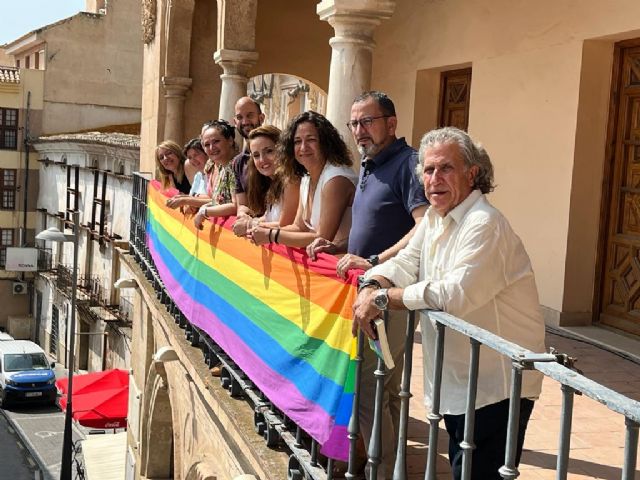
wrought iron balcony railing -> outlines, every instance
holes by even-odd
[[[120,298],[119,303],[115,304],[111,301],[111,290],[105,286],[101,276],[82,274],[78,276],[78,288],[76,292],[78,309],[86,315],[96,321],[100,320],[117,324],[117,326],[130,326],[133,308],[130,300],[123,297]],[[66,265],[58,264],[56,268],[56,288],[69,298],[72,293],[72,268]]]
[[[51,271],[53,267],[52,249],[46,248],[37,247],[38,251],[38,258],[37,263],[38,267],[38,271],[43,272]]]

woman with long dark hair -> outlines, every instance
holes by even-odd
[[[278,243],[294,247],[304,247],[320,236],[334,242],[343,242],[348,238],[351,222],[351,207],[355,191],[357,176],[351,167],[352,162],[348,148],[334,126],[321,114],[311,111],[307,111],[295,117],[281,136],[279,151],[284,175],[288,180],[295,177],[300,168],[304,169],[305,174],[301,181],[299,202],[295,219],[293,224],[285,227],[275,227],[258,226],[250,232],[252,241],[257,244]]]

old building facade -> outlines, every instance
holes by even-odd
[[[0,47],[0,63],[8,64],[0,76],[3,142],[0,146],[1,167],[13,184],[6,189],[7,204],[1,208],[4,245],[34,246],[35,232],[53,225],[62,228],[74,209],[80,208],[84,227],[91,233],[82,245],[84,258],[81,273],[86,298],[79,312],[78,368],[88,370],[128,366],[129,350],[128,320],[118,317],[119,295],[111,288],[112,278],[117,272],[113,248],[127,243],[128,227],[127,214],[131,173],[138,165],[138,139],[116,134],[51,137],[55,134],[94,131],[138,133],[140,120],[142,44],[139,40],[140,7],[134,0],[86,0],[85,11],[30,32]],[[8,308],[0,320],[0,327],[13,322],[18,310],[29,325],[30,337],[39,342],[57,359],[66,365],[68,334],[66,327],[69,311],[70,292],[68,283],[72,257],[63,255],[63,249],[41,243],[41,275],[20,276],[25,295],[13,295],[14,281],[0,283],[0,297]],[[15,273],[2,272],[3,277],[15,279]],[[25,200],[29,214],[23,214]]]
[[[36,221],[36,196],[38,180],[38,165],[34,158],[29,159],[29,149],[25,143],[27,135],[37,135],[41,127],[43,100],[43,71],[28,71],[6,66],[0,66],[0,187],[2,191],[0,203],[0,302],[6,306],[0,319],[0,326],[21,338],[29,338],[32,332],[29,303],[29,282],[33,277],[33,273],[17,272],[6,269],[7,247],[21,247],[33,244]]]
[[[72,227],[72,211],[79,211],[78,274],[76,338],[76,369],[91,371],[128,367],[131,353],[131,324],[133,309],[131,298],[126,292],[114,288],[114,283],[127,271],[121,272],[116,251],[127,248],[131,207],[132,172],[137,170],[139,141],[137,136],[124,134],[102,134],[98,132],[42,137],[35,142],[40,168],[40,184],[38,199],[38,224],[40,231],[53,226],[61,230]],[[73,244],[58,244],[38,241],[40,247],[51,249],[54,271],[40,271],[34,283],[34,302],[35,322],[39,343],[58,362],[67,365],[71,292],[71,276],[73,268]]]
[[[139,3],[129,0],[99,1],[87,0],[85,11],[50,25],[44,26],[0,47],[16,68],[30,70],[43,70],[44,76],[42,134],[52,134],[84,131],[108,125],[137,124],[140,118],[141,85],[142,81],[140,32],[138,28],[140,15]]]
[[[552,325],[606,324],[640,336],[637,223],[637,140],[640,118],[636,93],[639,86],[640,5],[628,0],[610,1],[605,9],[599,1],[529,2],[446,0],[407,2],[388,0],[257,1],[151,0],[143,2],[144,60],[140,171],[154,172],[153,147],[167,137],[180,142],[197,134],[203,121],[217,117],[232,120],[234,102],[247,92],[249,79],[276,73],[298,77],[326,92],[326,114],[347,140],[351,138],[346,126],[353,97],[367,89],[385,90],[396,104],[400,134],[416,147],[423,133],[449,123],[464,128],[485,145],[494,162],[498,187],[490,200],[505,213],[524,242],[531,257],[546,321]],[[141,286],[135,293],[136,308],[132,359],[134,392],[130,417],[129,450],[133,472],[142,477],[166,475],[176,478],[231,478],[246,471],[264,478],[283,478],[255,460],[254,449],[244,456],[232,447],[251,443],[237,423],[229,422],[223,400],[211,385],[208,374],[153,294],[141,272],[130,266]],[[153,463],[152,432],[161,432],[165,447],[162,464]],[[164,346],[176,355],[167,365],[153,356]],[[210,473],[192,476],[196,468]],[[198,429],[193,421],[194,412],[198,412]]]

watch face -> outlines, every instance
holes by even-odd
[[[381,310],[386,310],[388,306],[389,300],[387,294],[387,289],[380,289],[374,298],[374,303],[377,308]]]

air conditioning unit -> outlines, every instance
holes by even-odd
[[[13,282],[12,287],[12,293],[15,295],[19,295],[26,294],[27,292],[27,283],[23,282]]]

